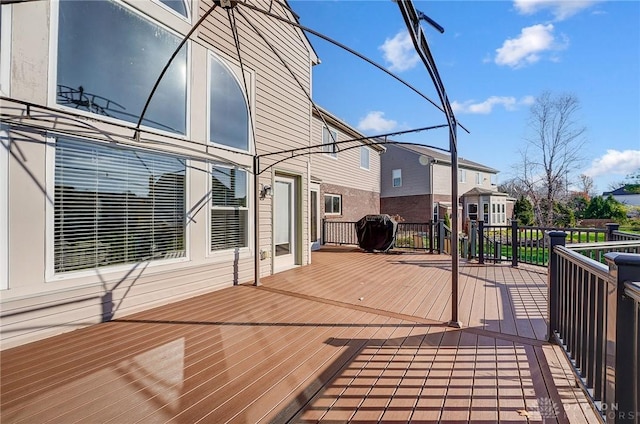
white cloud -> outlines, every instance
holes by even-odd
[[[452,102],[452,107],[455,113],[482,114],[490,114],[495,106],[503,106],[508,111],[513,111],[517,110],[519,106],[528,106],[534,103],[535,98],[532,96],[526,96],[519,100],[511,96],[492,96],[481,102],[474,102],[472,99],[461,103],[456,101]]]
[[[602,156],[593,160],[589,169],[584,172],[587,176],[594,177],[610,174],[623,175],[627,175],[635,171],[640,168],[640,150],[626,150],[622,151],[614,150],[607,150],[607,152]]]
[[[526,15],[532,15],[542,10],[547,9],[551,12],[557,21],[560,21],[568,18],[588,8],[594,4],[599,2],[601,0],[514,0],[515,9],[521,14]]]
[[[363,118],[358,122],[357,128],[361,131],[369,131],[384,132],[389,131],[395,128],[397,124],[397,122],[393,120],[386,119],[382,116],[384,116],[384,112],[378,111],[371,111]]]
[[[517,38],[507,39],[503,44],[501,48],[496,49],[495,63],[499,65],[505,65],[514,68],[518,68],[539,61],[543,52],[554,50],[561,50],[567,47],[569,41],[565,36],[562,43],[556,43],[553,33],[555,27],[551,24],[544,25],[538,24],[532,26],[523,28],[520,34]]]
[[[418,62],[419,58],[416,52],[411,39],[407,31],[399,31],[392,39],[387,38],[383,44],[379,48],[383,53],[384,59],[392,65],[388,69],[395,71],[403,71],[413,68]]]

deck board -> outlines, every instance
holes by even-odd
[[[541,408],[553,401],[563,409],[544,422],[593,423],[594,415],[581,391],[575,388],[569,365],[558,347],[545,343],[546,279],[544,269],[460,262],[458,318],[463,324],[462,330],[446,326],[451,318],[451,263],[447,256],[420,254],[368,254],[349,248],[323,250],[313,254],[313,264],[264,278],[262,287],[246,285],[232,287],[0,352],[0,415],[3,423],[157,423],[412,422],[542,422]]]

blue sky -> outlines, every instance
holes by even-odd
[[[501,182],[514,175],[529,131],[527,125],[532,100],[546,90],[554,94],[569,93],[579,98],[581,109],[575,118],[587,129],[583,151],[585,161],[577,172],[591,174],[600,193],[640,166],[640,1],[529,0],[503,1],[415,1],[414,5],[445,28],[444,35],[423,24],[436,63],[459,122],[472,132],[458,131],[459,156],[499,169]],[[368,135],[446,123],[443,114],[429,103],[378,69],[322,39],[308,35],[322,62],[313,69],[313,97],[315,102]],[[346,45],[387,68],[437,102],[437,95],[425,68],[415,55],[397,4],[390,0],[336,1],[291,0],[290,5],[300,16],[300,23]],[[397,139],[448,148],[447,129],[405,135]]]

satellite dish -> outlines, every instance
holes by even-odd
[[[424,166],[428,165],[430,161],[430,159],[428,156],[422,155],[419,158],[419,163]]]

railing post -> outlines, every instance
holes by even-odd
[[[475,220],[470,222],[470,250],[469,259],[475,258],[476,256],[476,252],[477,230],[477,223]]]
[[[434,250],[434,237],[435,225],[433,221],[430,221],[428,225],[429,235],[429,249],[431,254],[433,254]]]
[[[560,274],[559,259],[554,250],[555,246],[565,246],[567,233],[560,231],[552,231],[548,233],[549,241],[548,285],[548,322],[547,341],[554,342],[554,331],[558,328],[559,274]]]
[[[326,219],[324,218],[322,218],[322,222],[321,237],[321,244],[324,245],[325,245],[326,235]]]
[[[605,258],[609,267],[609,277],[607,295],[607,305],[609,317],[605,326],[606,346],[605,359],[605,374],[607,378],[605,386],[606,412],[607,422],[635,422],[636,409],[634,398],[634,378],[637,378],[634,368],[634,340],[633,334],[634,330],[635,309],[635,302],[624,294],[625,288],[625,282],[634,282],[640,280],[640,255],[614,252],[605,254]]]
[[[441,219],[438,222],[438,252],[439,254],[443,254],[445,249],[445,230],[444,221],[445,220]]]
[[[607,223],[606,226],[606,241],[613,241],[613,233],[614,231],[618,231],[619,229],[620,224],[616,223]]]
[[[518,244],[518,223],[515,218],[511,223],[511,235],[512,257],[512,266],[517,268],[518,264],[518,251],[519,253]]]
[[[479,264],[484,264],[484,221],[478,221],[478,236],[479,250],[478,254]]]

